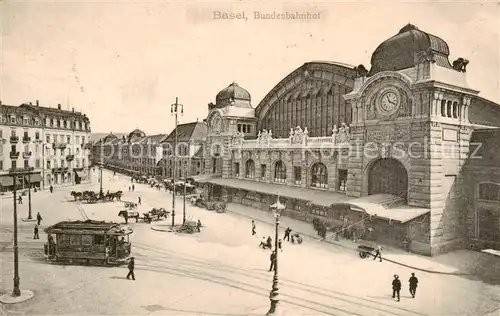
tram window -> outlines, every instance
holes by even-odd
[[[70,245],[81,245],[82,241],[81,235],[70,235]]]
[[[94,244],[99,245],[103,245],[104,243],[104,236],[100,235],[94,235]]]
[[[57,237],[57,241],[60,246],[66,246],[70,244],[69,241],[69,235],[63,234],[59,234]]]
[[[92,235],[82,235],[82,245],[92,245]]]

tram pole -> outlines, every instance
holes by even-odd
[[[183,105],[178,103],[178,97],[176,97],[176,103],[171,105],[171,113],[174,117],[175,127],[174,133],[175,133],[174,143],[173,156],[173,179],[172,212],[172,228],[175,224],[175,211],[176,183],[175,178],[176,180],[177,162],[177,154],[178,132],[177,128],[178,126],[178,118],[179,110],[181,115],[183,114]]]

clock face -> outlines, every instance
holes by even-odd
[[[391,112],[399,106],[399,101],[400,103],[399,97],[396,93],[392,91],[387,91],[389,92],[384,93],[381,98],[380,101],[380,108],[385,111],[387,112]]]

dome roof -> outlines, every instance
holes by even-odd
[[[144,132],[138,129],[135,129],[135,130],[131,132],[128,136],[128,138],[129,142],[132,138],[136,137],[141,138],[146,136]]]
[[[243,101],[251,101],[251,97],[249,92],[246,90],[240,87],[237,83],[233,82],[226,88],[220,91],[216,96],[216,103],[217,105],[222,104],[229,103],[232,101],[242,100]]]
[[[371,56],[371,69],[368,76],[370,76],[382,71],[395,71],[410,68],[415,66],[415,57],[417,53],[424,51],[431,54],[436,64],[442,67],[452,68],[448,59],[449,53],[449,48],[447,43],[442,39],[438,37],[420,30],[412,24],[408,24],[399,31],[399,33],[380,44]]]

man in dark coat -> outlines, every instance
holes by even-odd
[[[394,280],[393,278],[392,285],[393,293],[392,298],[396,298],[397,296],[397,300],[399,303],[400,299],[401,281],[400,282],[399,277],[398,275],[394,275]]]
[[[374,260],[376,260],[378,257],[380,260],[380,262],[382,262],[382,258],[381,251],[382,253],[382,248],[381,246],[377,246],[376,250],[375,251],[376,254],[375,255],[373,259]]]
[[[270,256],[270,266],[269,270],[270,272],[274,270],[276,261],[276,251],[275,252],[274,250]]]
[[[419,278],[415,277],[415,273],[411,273],[411,276],[409,280],[409,288],[410,294],[411,294],[413,298],[415,298],[417,286],[418,284],[418,279]]]
[[[129,271],[126,277],[126,279],[130,279],[128,278],[132,277],[132,280],[136,280],[135,279],[134,271],[135,263],[134,257],[131,257],[128,263],[128,267]]]
[[[256,234],[256,227],[255,222],[256,221],[252,220],[252,236]]]
[[[41,216],[39,212],[37,212],[37,217],[36,215],[37,219],[37,224],[40,225],[40,224],[43,219]]]
[[[282,241],[280,238],[278,241],[278,248],[281,252],[282,250]]]
[[[287,227],[286,231],[285,229],[285,234],[283,239],[287,241],[290,241],[290,235],[291,231],[292,231],[290,227]]]
[[[34,235],[33,239],[39,239],[39,226],[37,225],[35,225],[34,230]]]

